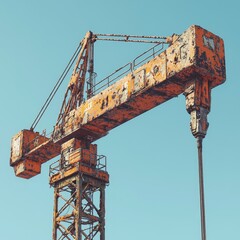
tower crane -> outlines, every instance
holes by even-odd
[[[53,90],[29,130],[25,129],[21,131],[12,138],[10,164],[14,169],[16,176],[28,179],[40,174],[42,164],[60,155],[60,159],[50,165],[49,176],[49,181],[54,190],[53,233],[52,240],[72,239],[77,240],[89,240],[96,239],[105,240],[105,188],[109,182],[109,175],[106,169],[106,156],[98,155],[97,146],[94,141],[103,137],[112,129],[169,100],[183,93],[186,99],[186,108],[190,116],[190,126],[192,134],[197,140],[199,163],[199,179],[202,240],[206,240],[202,151],[202,140],[206,135],[208,127],[207,115],[210,111],[211,99],[211,90],[224,82],[226,78],[225,65],[224,44],[221,38],[199,26],[193,25],[180,35],[175,34],[170,37],[141,36],[109,34],[96,34],[88,32],[80,44]],[[116,41],[150,43],[155,43],[153,47],[102,80],[96,81],[94,69],[94,45],[96,41]],[[67,73],[74,63],[75,64],[52,135],[48,137],[34,130]]]

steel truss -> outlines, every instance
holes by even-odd
[[[69,178],[63,180],[55,184],[54,189],[54,205],[53,228],[53,240],[61,240],[65,239],[70,240],[90,240],[94,239],[105,240],[105,189],[106,183],[100,180],[85,175],[80,172]]]

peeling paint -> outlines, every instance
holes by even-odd
[[[212,88],[224,83],[226,76],[224,46],[223,40],[219,37],[198,26],[193,25],[180,36],[175,38],[171,45],[164,51],[134,71],[87,100],[78,107],[69,113],[64,120],[64,126],[56,125],[55,127],[52,141],[40,135],[38,141],[39,147],[34,146],[34,143],[27,145],[28,139],[23,137],[18,145],[17,134],[12,144],[11,165],[15,166],[19,163],[24,160],[23,156],[41,163],[47,161],[53,157],[60,154],[60,144],[72,138],[77,137],[92,142],[106,135],[110,130],[166,101],[179,95],[197,78],[200,82],[205,82]],[[34,133],[29,133],[29,137],[33,140],[37,135]],[[202,104],[208,105],[207,100]]]

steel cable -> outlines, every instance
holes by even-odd
[[[30,129],[33,131],[37,125],[48,107],[52,100],[62,83],[69,71],[77,57],[81,47],[81,44],[79,44],[77,48],[71,58],[57,82],[53,88],[47,99],[40,110],[37,116],[33,122]]]

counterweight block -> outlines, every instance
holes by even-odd
[[[11,144],[11,149],[10,164],[14,169],[16,176],[28,179],[35,176],[41,172],[41,164],[42,164],[60,154],[60,144],[54,144],[50,139],[45,136],[40,135],[38,132],[32,132],[34,131],[24,129],[14,136],[13,136]]]

